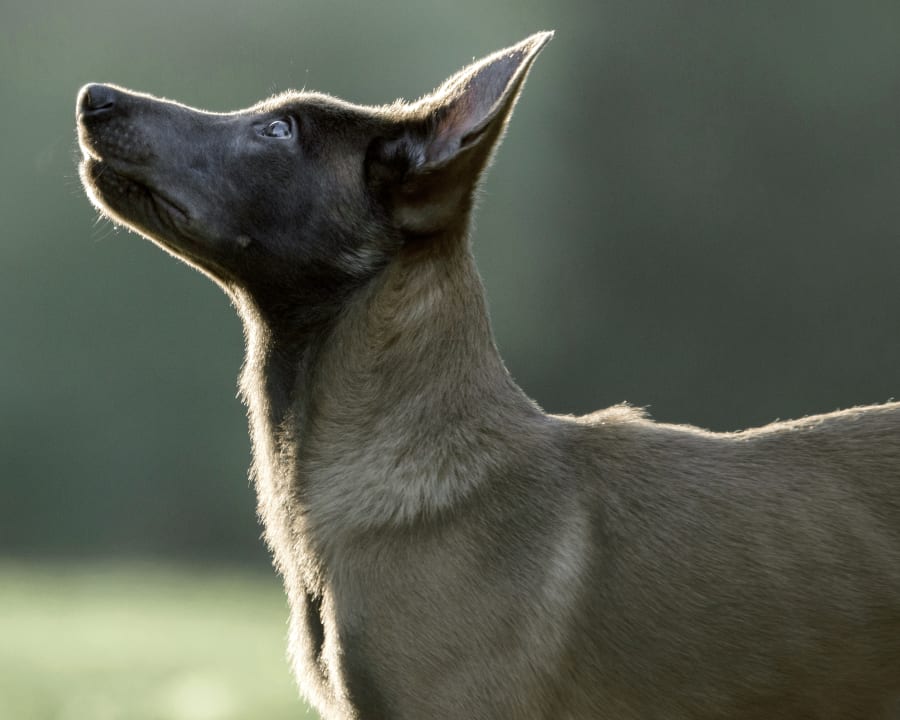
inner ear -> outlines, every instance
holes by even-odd
[[[539,33],[517,44],[474,63],[450,78],[434,92],[412,104],[392,108],[391,134],[371,142],[366,159],[367,176],[374,190],[387,204],[398,225],[409,233],[424,234],[438,232],[452,224],[466,222],[473,192],[504,130],[528,71],[537,55],[553,34]]]
[[[552,37],[552,33],[539,33],[514,46],[498,52],[472,64],[451,77],[436,90],[412,106],[422,114],[430,126],[424,154],[427,164],[440,163],[449,159],[456,153],[491,137],[490,144],[495,142],[512,111],[528,71],[540,51]]]

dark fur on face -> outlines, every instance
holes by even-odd
[[[290,652],[299,684],[324,717],[336,719],[581,720],[869,720],[895,717],[900,683],[900,403],[858,408],[727,435],[656,423],[625,405],[578,418],[546,415],[513,383],[497,352],[467,236],[474,193],[505,128],[529,68],[551,35],[543,33],[473,64],[415,103],[363,108],[317,93],[287,93],[236,113],[214,114],[107,85],[83,87],[77,107],[84,187],[97,207],[214,279],[230,295],[244,322],[248,350],[240,385],[249,409],[260,517],[291,604]]]
[[[228,292],[273,322],[307,330],[329,320],[351,290],[372,277],[399,245],[400,236],[367,187],[364,160],[372,142],[393,130],[389,111],[379,115],[323,95],[284,94],[244,111],[216,115],[109,86],[88,86],[81,92],[79,134],[84,152],[81,173],[92,200],[111,217],[132,227],[216,280]]]

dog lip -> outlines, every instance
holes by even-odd
[[[84,121],[80,112],[76,117],[76,121],[78,138],[78,143],[84,158],[91,158],[98,161],[102,161],[102,156],[98,149],[94,138],[92,137],[90,129]]]
[[[103,162],[102,158],[93,145],[88,142],[82,141],[79,143],[82,155],[85,160],[89,159],[98,162]]]
[[[189,215],[185,209],[166,195],[153,189],[148,186],[144,186],[150,195],[153,202],[158,202],[166,207],[170,214],[174,216],[180,224],[187,226],[189,219]]]

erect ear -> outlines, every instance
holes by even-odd
[[[474,189],[502,134],[530,67],[539,52],[552,37],[553,32],[543,32],[476,62],[457,73],[431,94],[412,104],[391,107],[392,132],[373,141],[367,155],[367,175],[371,186],[401,230],[414,236],[431,234],[466,223]]]

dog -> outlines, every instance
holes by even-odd
[[[552,33],[540,33],[470,65],[417,102],[366,108],[316,93],[286,93],[239,112],[216,114],[109,85],[86,85],[76,100],[83,185],[96,208],[212,278],[225,290],[244,322],[247,351],[239,385],[249,413],[259,514],[291,607],[289,651],[299,686],[325,719],[565,720],[866,719],[890,717],[900,689],[900,403],[856,408],[729,434],[658,423],[625,404],[580,417],[546,415],[512,381],[496,349],[468,240],[473,197],[504,131],[530,68]]]

